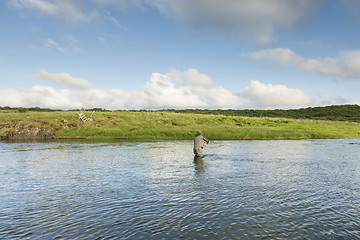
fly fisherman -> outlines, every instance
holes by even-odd
[[[201,131],[197,131],[196,135],[194,139],[194,149],[193,149],[195,156],[200,157],[204,156],[203,155],[203,149],[209,142],[209,141],[206,137],[202,135]]]

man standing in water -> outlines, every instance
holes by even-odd
[[[203,148],[204,148],[206,143],[209,143],[209,141],[206,137],[202,135],[201,131],[197,131],[196,135],[194,139],[194,148],[193,150],[196,157],[202,157],[203,155]]]

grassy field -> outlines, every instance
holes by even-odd
[[[242,140],[257,139],[274,139],[347,138],[360,137],[360,123],[310,120],[297,120],[281,118],[265,118],[195,114],[164,112],[119,111],[105,112],[95,112],[91,122],[82,123],[78,118],[76,111],[35,112],[31,111],[20,112],[15,110],[0,110],[0,139],[7,139],[76,138],[96,138],[119,139],[123,138],[134,139],[193,139],[197,130],[201,130],[206,137],[219,140],[238,139]],[[84,111],[85,115],[89,117],[92,112]]]

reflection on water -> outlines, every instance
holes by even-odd
[[[194,156],[194,162],[195,170],[198,171],[203,171],[204,169],[203,157],[198,156]]]
[[[270,239],[355,239],[360,236],[360,139],[345,140],[258,141],[214,141],[207,147],[203,158],[194,158],[192,151],[192,141],[161,141],[133,142],[126,141],[96,142],[80,141],[0,143],[0,239],[96,239],[100,238],[131,239]]]

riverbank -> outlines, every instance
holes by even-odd
[[[284,118],[269,118],[211,115],[167,112],[157,111],[153,112],[131,111],[117,111],[95,112],[91,120],[83,122],[79,119],[76,111],[35,112],[31,111],[21,112],[14,110],[0,110],[0,139],[4,140],[19,139],[82,139],[95,138],[118,139],[192,139],[197,130],[201,130],[209,139],[226,140],[236,139],[240,140],[263,139],[315,139],[338,138],[353,138],[360,137],[360,124],[347,122],[290,119]],[[92,113],[91,111],[84,111],[84,115],[89,118]]]

